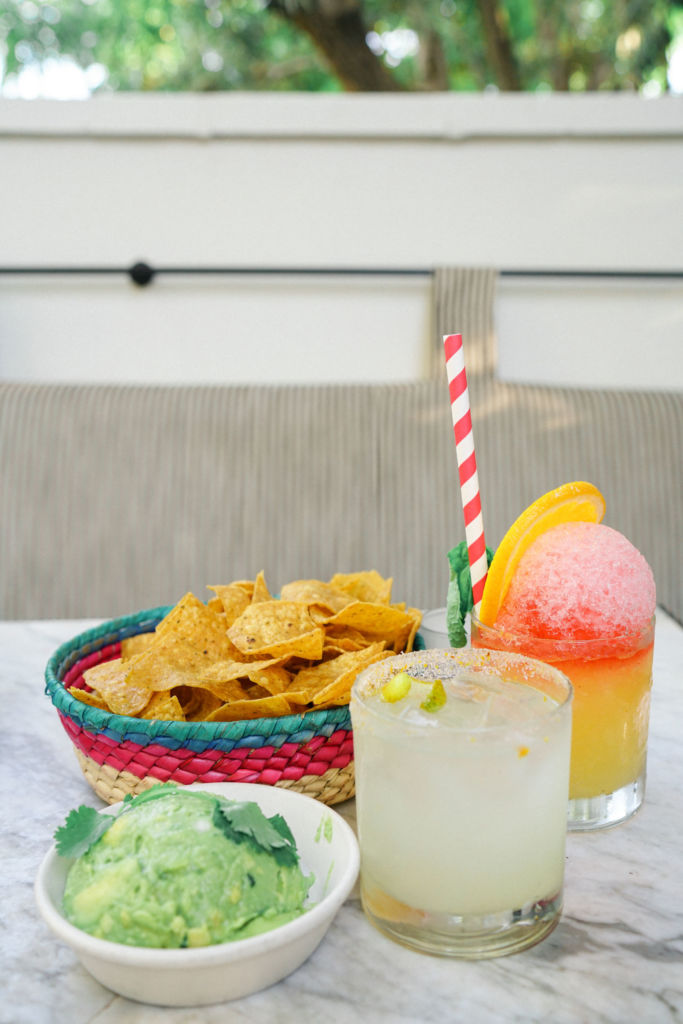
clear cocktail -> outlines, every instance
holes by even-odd
[[[487,651],[420,651],[378,662],[359,676],[352,691],[351,714],[353,723],[358,824],[361,849],[361,895],[366,914],[380,929],[403,943],[430,952],[463,957],[489,957],[517,951],[542,939],[558,922],[562,901],[571,722],[571,687],[565,676],[551,667],[519,656]],[[409,690],[396,699],[387,699],[385,687],[401,672],[409,674]]]

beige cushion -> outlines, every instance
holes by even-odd
[[[447,391],[444,380],[397,385],[310,387],[125,387],[0,384],[0,562],[0,615],[5,618],[112,616],[177,600],[188,588],[205,597],[204,585],[253,576],[262,568],[274,590],[294,577],[328,577],[335,572],[371,568],[395,577],[394,597],[425,608],[444,603],[448,576],[446,551],[464,536]],[[589,478],[605,490],[609,522],[630,536],[655,567],[661,603],[680,617],[683,610],[679,560],[681,545],[680,401],[672,395],[581,393],[495,385],[477,395],[474,420],[487,539],[493,547],[509,522],[534,496],[568,478]]]
[[[262,568],[274,590],[290,579],[372,567],[396,576],[395,597],[423,604],[441,596],[447,574],[443,538],[457,534],[458,522],[452,480],[448,472],[449,498],[423,522],[424,501],[433,506],[431,464],[440,457],[433,447],[442,432],[441,449],[450,454],[443,390],[426,381],[411,387],[122,387],[1,384],[0,423],[2,474],[0,608],[3,617],[108,616],[174,601],[189,589],[205,596],[204,585],[253,576]],[[429,551],[430,566],[422,565],[420,551]]]

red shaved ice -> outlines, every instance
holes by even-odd
[[[656,595],[653,573],[645,558],[621,533],[605,525],[586,522],[571,522],[554,527],[539,536],[521,558],[496,620],[496,628],[541,638],[576,641],[638,634],[646,627],[655,611]]]

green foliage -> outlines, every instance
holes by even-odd
[[[223,831],[228,838],[237,843],[250,840],[267,852],[272,853],[278,863],[295,865],[298,861],[298,855],[293,835],[282,816],[275,815],[267,819],[256,803],[250,802],[240,803],[217,797],[217,804],[214,816],[214,824]]]
[[[447,593],[446,614],[449,642],[452,647],[460,647],[465,646],[467,641],[464,624],[467,613],[473,609],[473,598],[469,560],[466,541],[462,541],[448,552],[449,570],[449,584]],[[486,547],[487,565],[490,566],[494,553],[491,548]]]
[[[93,807],[82,805],[70,811],[64,824],[56,830],[54,835],[58,856],[76,858],[86,852],[111,826],[115,820],[114,816],[98,813]]]
[[[237,843],[251,841],[264,850],[272,853],[279,864],[297,864],[299,859],[294,837],[284,818],[279,813],[267,819],[257,803],[231,801],[204,791],[192,793],[193,798],[203,799],[213,805],[213,824],[232,841]],[[64,824],[55,831],[56,850],[60,856],[77,858],[86,852],[113,824],[116,819],[113,815],[101,814],[86,804],[70,812]],[[180,790],[174,783],[160,783],[136,796],[129,794],[124,798],[123,814],[135,806],[172,796]]]
[[[77,858],[83,854],[113,825],[116,819],[114,815],[102,814],[90,806],[81,805],[76,809],[70,811],[64,824],[57,829],[54,835],[58,856]],[[135,800],[137,805],[166,796],[178,788],[174,783],[159,783],[135,797],[131,794],[126,795],[123,802],[125,809]]]
[[[266,90],[295,89],[313,91],[335,88],[335,83],[319,59],[312,43],[300,31],[266,9],[259,0],[207,0],[206,4],[188,0],[55,0],[50,4],[25,3],[9,6],[0,20],[0,37],[5,36],[7,74],[16,73],[24,65],[67,54],[83,69],[99,63],[108,70],[106,88],[114,91],[151,90],[167,91]]]
[[[22,68],[66,55],[83,68],[102,65],[106,90],[208,91],[213,90],[339,90],[341,79],[323,51],[319,20],[331,6],[318,0],[20,0],[5,0],[0,12],[0,44],[5,52],[5,77],[16,75]],[[492,52],[507,41],[510,73],[524,90],[638,89],[651,80],[666,88],[667,48],[673,36],[683,33],[679,0],[463,0],[358,0],[358,7],[376,59],[387,66],[401,89],[480,90],[490,86],[506,87]],[[319,21],[303,30],[300,13],[314,14]],[[488,6],[496,16],[487,23],[481,12]],[[354,60],[348,53],[349,76],[353,80]]]

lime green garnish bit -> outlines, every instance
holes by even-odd
[[[445,689],[441,680],[436,680],[433,684],[429,694],[420,705],[421,709],[427,712],[434,713],[444,706],[447,698]]]
[[[393,703],[403,699],[409,692],[413,681],[412,677],[407,673],[402,671],[390,679],[381,689],[381,695],[383,700]]]

